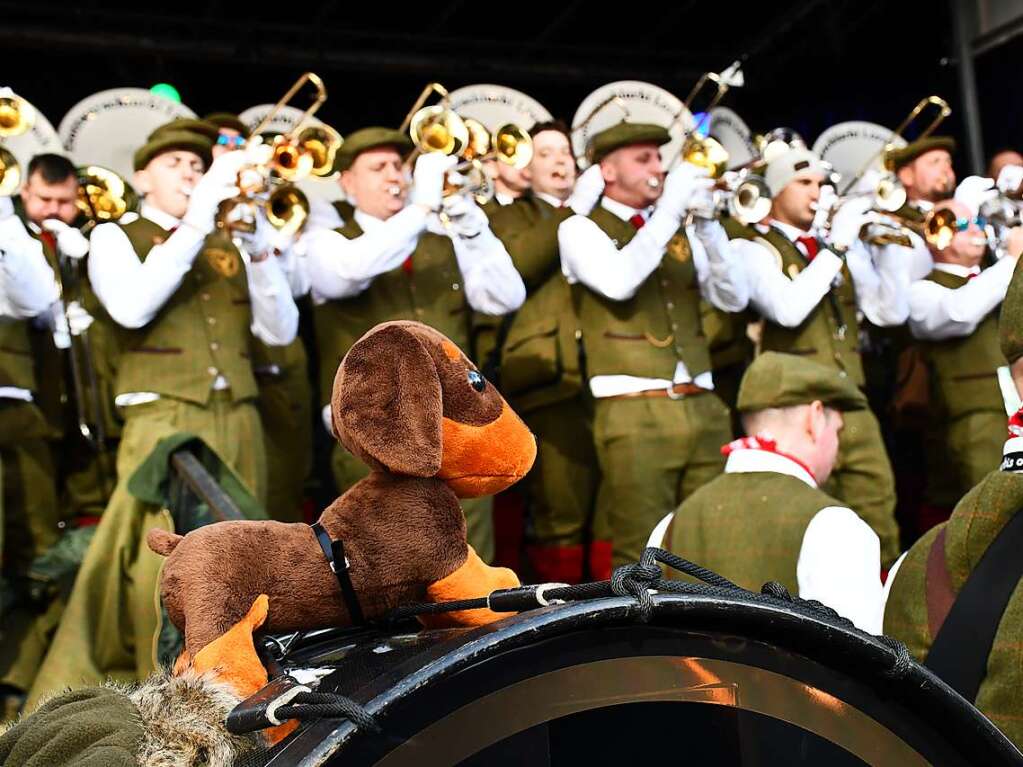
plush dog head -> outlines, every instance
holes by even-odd
[[[449,339],[430,327],[416,322],[399,321],[379,324],[360,339],[347,353],[336,374],[331,402],[334,428],[344,446],[374,469],[413,476],[442,478],[459,497],[473,497],[498,493],[524,476],[535,460],[536,446],[533,435],[490,383]]]

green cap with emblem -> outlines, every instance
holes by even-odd
[[[218,127],[213,123],[205,120],[190,118],[175,118],[175,119],[156,128],[148,137],[151,140],[159,134],[164,132],[175,131],[187,131],[199,134],[208,138],[211,142],[216,140],[218,135]]]
[[[650,143],[660,146],[671,142],[671,136],[666,128],[659,125],[647,123],[631,123],[622,121],[593,135],[587,147],[587,156],[591,163],[597,164],[613,151],[629,145]]]
[[[945,150],[951,154],[955,152],[956,146],[955,140],[951,137],[945,136],[930,136],[912,142],[901,148],[893,149],[886,154],[885,165],[892,170],[896,171],[914,160],[926,152],[937,149]]]
[[[217,112],[206,115],[203,119],[206,122],[212,124],[218,128],[227,128],[237,131],[242,137],[249,138],[250,130],[245,124],[237,115],[225,112]]]
[[[346,137],[336,156],[335,169],[341,171],[349,169],[359,154],[367,150],[387,146],[393,146],[402,154],[411,151],[413,144],[411,138],[405,133],[392,128],[380,127],[369,127],[355,131]]]
[[[169,124],[157,129],[151,133],[146,143],[135,152],[133,159],[133,167],[136,171],[144,169],[153,159],[161,154],[176,150],[183,150],[192,152],[201,157],[207,168],[211,161],[213,141],[207,135],[191,130],[176,127],[172,129]]]
[[[757,411],[772,408],[782,408],[807,404],[819,400],[826,406],[839,410],[858,410],[867,408],[867,398],[849,377],[837,370],[797,355],[774,352],[764,352],[755,359],[744,375],[738,392],[737,409],[742,412]]]

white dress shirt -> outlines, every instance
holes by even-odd
[[[880,541],[875,532],[853,511],[846,507],[830,506],[823,508],[814,515],[804,533],[797,563],[797,580],[800,598],[817,600],[834,609],[861,629],[872,634],[881,634],[884,590],[880,578]],[[725,473],[773,472],[791,476],[814,488],[818,486],[814,478],[803,466],[784,455],[764,450],[738,449],[729,455],[725,468]],[[675,512],[660,521],[647,545],[662,547],[667,528]]]
[[[678,231],[679,221],[672,217],[633,208],[604,196],[599,204],[625,222],[635,215],[642,215],[647,222],[626,245],[620,247],[589,217],[574,214],[559,225],[558,238],[563,273],[570,283],[579,282],[598,293],[616,301],[628,301],[660,263],[670,239]],[[717,222],[707,221],[686,228],[701,294],[707,301],[723,311],[736,312],[746,308],[749,293],[741,266],[723,230]],[[713,389],[713,375],[708,370],[693,378],[681,360],[677,363],[672,380],[643,378],[624,375],[595,376],[590,381],[591,393],[597,398],[670,387],[674,384],[692,382],[706,389]]]
[[[416,248],[420,235],[426,230],[429,213],[419,205],[410,205],[385,221],[372,216],[357,208],[353,217],[364,233],[353,240],[333,230],[320,229],[307,235],[305,245],[309,277],[314,303],[354,296],[368,289],[374,278],[399,266]],[[484,314],[503,315],[520,307],[525,298],[525,287],[505,247],[485,224],[474,238],[451,236],[456,259],[461,273],[467,302],[475,310]]]
[[[98,225],[91,234],[88,273],[93,290],[115,322],[127,328],[141,328],[153,320],[164,305],[180,286],[205,241],[205,235],[175,218],[149,204],[142,204],[141,215],[165,229],[175,229],[165,242],[153,247],[144,261],[140,260],[120,226],[110,223]],[[259,262],[246,262],[245,266],[253,317],[251,332],[268,345],[287,345],[297,336],[298,314],[287,279],[277,258],[269,257]],[[158,399],[158,395],[150,391],[120,394],[115,401],[120,407]],[[218,391],[231,385],[224,377],[218,375],[211,386]],[[133,219],[121,219],[125,224]]]
[[[58,303],[60,291],[54,274],[44,254],[42,243],[32,237],[16,215],[8,215],[0,221],[0,323],[18,322],[46,315],[48,322],[51,308]],[[3,386],[0,390],[0,398],[31,402],[33,398],[31,391],[19,387]]]
[[[1003,301],[1016,265],[1016,259],[1005,258],[983,271],[978,267],[971,268],[956,264],[934,263],[933,270],[971,279],[959,288],[949,288],[930,280],[923,279],[912,283],[909,293],[910,313],[909,326],[914,337],[923,340],[940,340],[967,336],[973,333],[980,322]]]
[[[779,266],[777,255],[759,242],[737,239],[730,242],[740,253],[748,275],[751,303],[767,320],[783,327],[795,327],[801,324],[829,293],[841,273],[842,260],[828,249],[822,248],[808,265],[792,278],[786,275]],[[856,292],[857,306],[872,323],[879,326],[891,326],[904,323],[909,314],[907,298],[908,273],[893,254],[887,254],[883,261],[876,265],[862,242],[858,240],[847,250],[846,259]],[[806,251],[797,238],[809,234],[793,226],[779,222],[772,222],[772,226],[788,239],[806,256]]]

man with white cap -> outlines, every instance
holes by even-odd
[[[560,225],[558,233],[562,270],[572,287],[585,359],[584,375],[594,399],[594,442],[602,475],[593,525],[596,537],[606,528],[610,533],[615,564],[638,557],[654,524],[692,492],[721,472],[724,464],[719,448],[732,437],[728,409],[715,394],[708,346],[700,324],[700,296],[724,311],[741,311],[747,305],[747,282],[719,223],[706,218],[687,228],[683,221],[694,201],[705,205],[713,181],[701,177],[701,170],[687,162],[665,175],[658,148],[671,140],[668,131],[660,125],[621,122],[594,135],[587,150],[592,162],[600,166],[605,183],[604,196],[588,217],[573,215]]]
[[[842,204],[831,218],[827,245],[811,232],[826,171],[818,156],[804,147],[793,147],[768,162],[765,177],[773,198],[771,212],[762,224],[734,231],[733,249],[738,251],[747,270],[751,304],[763,318],[760,351],[778,351],[806,357],[837,369],[861,388],[865,381],[860,355],[858,311],[879,327],[902,324],[908,317],[907,276],[896,258],[883,259],[876,266],[858,236],[867,219],[868,198],[857,198]],[[894,517],[894,478],[877,419],[868,408],[851,414],[847,419],[838,461],[826,491],[850,504],[881,538],[883,563],[888,566],[899,553],[898,532]]]

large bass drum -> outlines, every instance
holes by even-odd
[[[1020,765],[1023,757],[986,718],[923,667],[897,658],[891,647],[853,629],[785,607],[737,598],[658,594],[651,621],[640,623],[637,605],[630,597],[608,597],[553,606],[521,614],[480,629],[391,634],[368,631],[311,633],[283,659],[281,670],[323,691],[346,694],[376,718],[383,733],[362,732],[346,719],[310,719],[276,748],[245,761],[246,765],[376,765],[389,767],[617,764],[812,765]]]

